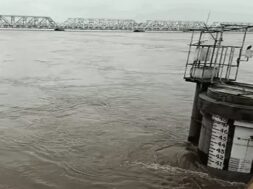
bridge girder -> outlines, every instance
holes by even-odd
[[[137,22],[133,20],[113,19],[95,19],[89,18],[91,19],[81,18],[69,18],[63,23],[63,27],[66,29],[73,29],[90,30],[94,30],[98,29],[105,30],[127,30],[142,29],[148,31],[168,31],[175,30],[179,31],[192,28],[200,28],[204,26],[204,24],[205,23],[196,21],[197,22],[191,21],[176,21],[152,20],[148,20],[145,22],[141,23],[137,23]]]
[[[32,16],[10,15],[0,15],[0,28],[23,28],[46,29],[54,29],[60,27],[67,29],[93,30],[130,30],[139,29],[147,31],[182,31],[193,28],[198,29],[202,28],[205,26],[204,22],[198,21],[183,21],[161,20],[148,20],[144,22],[139,23],[132,19],[115,19],[93,18],[69,18],[64,22],[58,25],[52,18],[44,16]],[[250,23],[245,23],[223,22],[215,22],[208,26],[214,27],[223,24],[238,24],[253,25]],[[250,31],[253,31],[251,28]]]
[[[57,25],[53,19],[49,17],[39,16],[28,16],[10,15],[0,15],[0,27],[3,28],[27,28],[46,29],[53,29],[57,27]]]
[[[148,20],[143,24],[143,28],[146,30],[151,31],[174,31],[172,30],[179,31],[186,30],[192,28],[200,28],[204,26],[204,24],[203,22],[195,21],[180,21],[162,20]]]
[[[94,30],[98,29],[105,30],[132,30],[136,24],[137,23],[133,20],[129,19],[109,19],[83,18],[69,18],[63,23],[63,27],[67,29],[73,29],[90,30]]]

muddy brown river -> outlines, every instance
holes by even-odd
[[[173,188],[177,189],[222,188],[243,189],[245,184],[225,181],[208,175],[205,171],[205,167],[199,164],[197,156],[194,150],[186,141],[188,132],[195,85],[183,80],[184,67],[186,60],[190,33],[139,33],[107,32],[61,32],[39,31],[0,31],[0,185],[0,189],[134,189],[154,189]],[[242,63],[239,75],[239,81],[252,82],[253,62]],[[231,34],[231,38],[238,39],[238,34]],[[253,39],[253,35],[249,34],[249,39]]]

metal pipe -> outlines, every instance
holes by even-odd
[[[221,43],[223,40],[223,27],[222,30],[220,34],[220,37],[218,41],[218,46],[215,59],[213,70],[212,73],[211,82],[212,84],[215,76],[215,72],[217,67],[216,67],[219,54],[220,49],[221,47]],[[218,32],[216,37],[218,38]],[[218,68],[219,70],[219,67]]]
[[[219,68],[218,73],[220,79],[222,76],[221,74],[220,76],[220,72],[221,64],[222,60],[224,51],[224,47],[222,47],[221,54],[219,62],[219,66],[218,66]]]
[[[216,36],[213,49],[212,55],[210,63],[210,66],[212,66],[212,62],[214,57],[215,49],[215,48],[217,44],[218,33],[216,33]]]
[[[247,26],[245,29],[245,30],[242,43],[241,48],[239,54],[239,56],[237,60],[237,68],[235,77],[235,81],[237,78],[239,69],[240,63],[241,58],[244,45],[245,44],[246,36],[248,28]]]
[[[202,30],[199,37],[198,45],[196,49],[198,49],[197,55],[197,59],[196,62],[193,63],[192,70],[190,71],[193,71],[192,75],[195,75],[196,69],[199,65],[198,64],[199,59],[198,61],[198,59],[200,55],[201,49],[200,51],[200,46],[203,33]]]
[[[202,78],[204,77],[205,68],[206,68],[207,59],[209,55],[210,47],[208,47],[205,59],[204,66],[203,64]]]
[[[227,58],[228,46],[225,51],[224,60],[223,58],[222,68],[220,80],[222,79],[223,72],[225,64],[226,58]]]
[[[228,72],[228,80],[230,80],[230,75],[233,62],[234,56],[235,48],[232,48],[231,59],[230,63],[228,69],[229,67]]]
[[[190,42],[188,54],[185,68],[186,68],[185,70],[184,77],[186,76],[187,66],[188,66],[190,56],[192,45],[194,35],[194,31],[193,30]]]

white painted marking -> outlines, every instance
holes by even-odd
[[[208,166],[214,168],[219,169],[223,169],[224,165],[225,155],[225,153],[227,142],[228,137],[229,125],[227,124],[228,120],[217,115],[213,115],[212,117],[213,121],[213,126],[212,130],[211,139],[209,150],[208,161]]]

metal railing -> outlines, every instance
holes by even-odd
[[[193,29],[192,35],[189,47],[184,76],[184,80],[192,82],[207,82],[205,83],[223,82],[236,81],[240,64],[240,62],[246,60],[242,60],[243,52],[246,36],[248,29],[253,28],[253,26],[245,25],[221,25],[220,27],[208,28],[207,26],[199,30]],[[235,45],[223,45],[231,43],[228,37],[228,41],[224,40],[224,32],[229,32],[231,31],[243,31],[242,38],[242,42],[236,42]],[[211,39],[207,40],[203,39],[207,33]],[[252,47],[250,46],[245,50],[248,50]],[[195,34],[197,34],[197,39],[195,38]]]
[[[190,45],[196,47],[194,51],[190,51],[189,56],[187,63],[184,77],[186,80],[193,81],[210,82],[212,83],[216,81],[235,81],[237,78],[238,71],[241,51],[241,47],[237,46],[225,46],[203,45]]]

